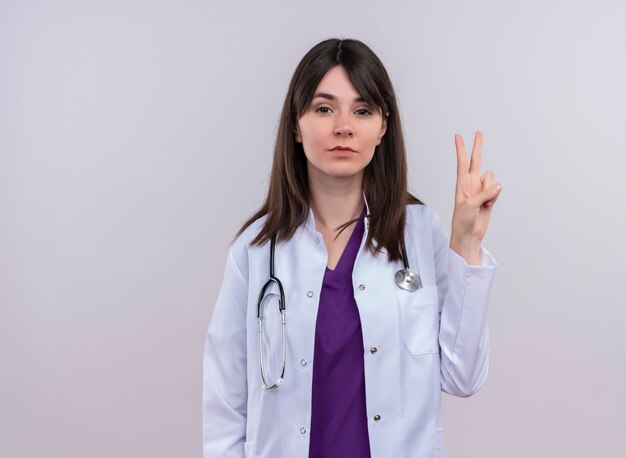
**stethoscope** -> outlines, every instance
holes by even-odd
[[[283,286],[279,279],[275,276],[274,269],[274,261],[276,237],[272,236],[270,243],[269,278],[260,291],[257,308],[258,335],[261,377],[264,387],[268,390],[276,388],[282,384],[284,379],[286,357],[285,322],[285,299]],[[277,285],[279,292],[278,308],[281,316],[282,369],[280,375],[272,385],[268,383],[265,369],[263,345],[263,317],[261,312],[263,300],[267,291],[273,285]],[[394,278],[396,285],[403,290],[410,292],[414,292],[422,287],[421,278],[411,270],[408,260],[405,243],[403,239],[401,246],[401,252],[404,267],[396,272]]]

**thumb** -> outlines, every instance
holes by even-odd
[[[485,202],[495,200],[498,196],[501,191],[502,187],[499,183],[495,183],[485,189],[481,192],[472,197],[472,204],[478,207],[482,206]]]

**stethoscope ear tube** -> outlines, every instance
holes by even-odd
[[[279,279],[274,274],[274,263],[275,241],[275,235],[270,240],[270,273],[268,281],[265,283],[260,292],[257,307],[258,338],[260,365],[262,380],[265,389],[270,390],[278,387],[283,383],[286,363],[286,335],[285,298],[283,286]],[[266,292],[273,283],[279,288],[279,311],[281,315],[281,339],[282,367],[280,375],[276,381],[271,385],[267,380],[264,361],[263,328],[263,318],[261,308]]]
[[[261,317],[258,320],[258,338],[259,352],[261,376],[264,387],[267,390],[275,389],[283,383],[286,363],[286,337],[285,314],[283,309],[281,312],[281,328],[282,366],[281,373],[277,380],[272,384],[268,383],[265,369],[263,343],[263,326]]]

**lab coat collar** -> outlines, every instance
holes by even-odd
[[[365,203],[366,209],[366,214],[369,218],[369,211],[370,213],[369,207],[365,193],[364,191],[363,194],[363,199]]]

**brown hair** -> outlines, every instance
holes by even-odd
[[[307,219],[309,210],[309,192],[306,157],[301,144],[295,141],[294,134],[298,120],[309,108],[316,88],[328,70],[338,65],[343,67],[356,90],[368,103],[387,114],[387,130],[363,174],[363,190],[369,206],[369,229],[366,246],[376,255],[385,247],[390,261],[401,260],[400,245],[403,239],[406,216],[405,204],[423,204],[420,200],[408,192],[407,161],[398,106],[391,81],[381,61],[370,48],[360,41],[352,39],[328,39],[317,44],[305,55],[298,65],[291,80],[282,110],[275,146],[268,193],[264,203],[242,226],[237,236],[258,219],[267,215],[267,220],[251,244],[260,245],[276,236],[279,241],[289,239]],[[357,220],[351,220],[339,227],[343,230]]]

